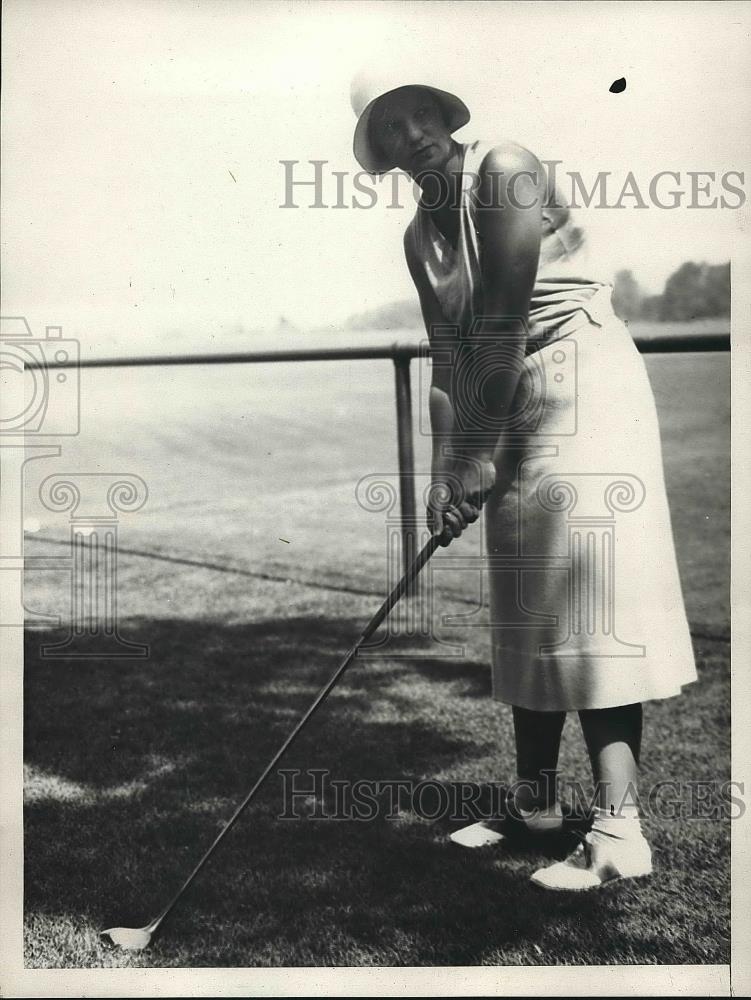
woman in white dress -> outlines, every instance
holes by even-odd
[[[433,438],[433,492],[427,518],[447,545],[485,510],[489,575],[494,698],[512,705],[518,761],[514,806],[531,830],[557,828],[562,820],[553,779],[566,712],[578,711],[597,789],[592,829],[570,858],[534,872],[533,882],[548,889],[593,889],[613,879],[651,873],[651,849],[642,832],[635,791],[641,739],[643,701],[674,696],[697,675],[680,587],[665,488],[655,404],[643,361],[626,329],[611,310],[609,282],[594,276],[582,227],[556,195],[544,165],[532,152],[510,141],[459,143],[451,135],[469,121],[469,111],[458,97],[441,89],[404,81],[386,85],[362,76],[353,83],[352,102],[357,118],[353,152],[365,170],[376,175],[398,167],[418,183],[422,196],[403,240],[407,263],[417,290],[433,356],[430,413]],[[490,840],[493,832],[476,824],[456,839],[472,847]]]

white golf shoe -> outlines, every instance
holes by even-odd
[[[460,846],[468,848],[479,848],[496,844],[505,839],[503,834],[493,829],[486,822],[480,821],[456,831],[449,835],[450,841]]]
[[[467,848],[477,848],[494,845],[510,836],[522,834],[540,834],[555,833],[561,830],[563,825],[563,815],[560,803],[556,802],[552,806],[527,812],[517,807],[518,816],[508,815],[501,820],[489,822],[481,821],[470,825],[450,834],[449,839],[454,843]]]
[[[641,834],[625,839],[613,838],[594,830],[587,834],[568,858],[536,871],[531,877],[532,883],[549,890],[566,891],[583,891],[598,888],[619,879],[648,876],[652,871],[651,850],[647,841]]]

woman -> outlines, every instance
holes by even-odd
[[[494,697],[513,706],[518,776],[514,804],[531,830],[557,828],[562,820],[553,780],[566,712],[578,711],[595,781],[596,795],[592,829],[570,858],[537,871],[531,879],[545,889],[594,889],[613,879],[648,875],[652,869],[650,848],[642,832],[635,796],[644,700],[672,697],[696,676],[677,568],[664,483],[656,410],[645,368],[627,330],[611,311],[609,283],[592,276],[583,229],[557,197],[543,164],[531,152],[510,141],[459,143],[451,135],[470,120],[469,110],[457,96],[431,86],[360,80],[353,83],[352,102],[358,118],[354,141],[355,158],[373,175],[399,167],[421,187],[421,199],[403,240],[407,263],[416,287],[433,354],[430,412],[433,440],[433,488],[427,517],[443,545],[460,536],[485,505],[489,573]],[[471,847],[490,842],[498,835],[476,823],[455,839]]]

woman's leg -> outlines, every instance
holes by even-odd
[[[513,712],[517,759],[517,773],[518,783],[515,795],[515,804],[524,810],[545,809],[556,801],[556,775],[562,730],[566,717],[566,712],[545,712],[529,710],[514,705]]]
[[[596,790],[592,829],[577,850],[565,860],[533,873],[532,881],[546,889],[581,891],[596,888],[613,879],[648,875],[652,872],[651,850],[641,831],[636,798],[636,786],[642,727],[642,711],[640,703],[608,709],[579,711],[580,718],[591,761]]]
[[[525,832],[542,833],[559,829],[562,822],[562,814],[556,800],[556,772],[562,729],[566,716],[566,712],[538,712],[514,707],[513,712],[516,742],[518,780],[512,787],[513,793],[506,804],[514,820],[522,820]],[[496,831],[491,824],[481,821],[450,834],[450,839],[461,846],[475,848],[491,845],[503,840],[504,835]],[[508,815],[504,809],[503,825],[507,824]]]
[[[534,712],[514,705],[514,734],[516,738],[516,756],[517,780],[512,786],[503,814],[503,835],[484,822],[474,823],[451,834],[449,839],[463,847],[484,847],[500,842],[509,830],[509,820],[522,822],[521,828],[527,833],[542,834],[560,829],[562,822],[561,809],[557,802],[556,774],[563,724],[566,720],[566,712]]]
[[[640,754],[642,730],[642,707],[640,703],[605,709],[580,711],[579,716],[591,763],[596,792],[595,805],[609,814],[619,814],[625,802],[627,812],[635,809],[636,802],[637,772]]]

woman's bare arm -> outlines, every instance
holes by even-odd
[[[546,196],[546,181],[542,166],[534,155],[516,144],[508,143],[494,148],[485,158],[480,168],[479,205],[476,215],[484,298],[483,316],[476,317],[469,338],[469,350],[477,352],[468,370],[476,372],[488,356],[482,398],[461,414],[462,450],[470,457],[486,461],[492,458],[495,446],[490,429],[500,433],[504,419],[509,415],[524,358],[529,320],[529,306],[537,271],[541,238],[542,210]]]

